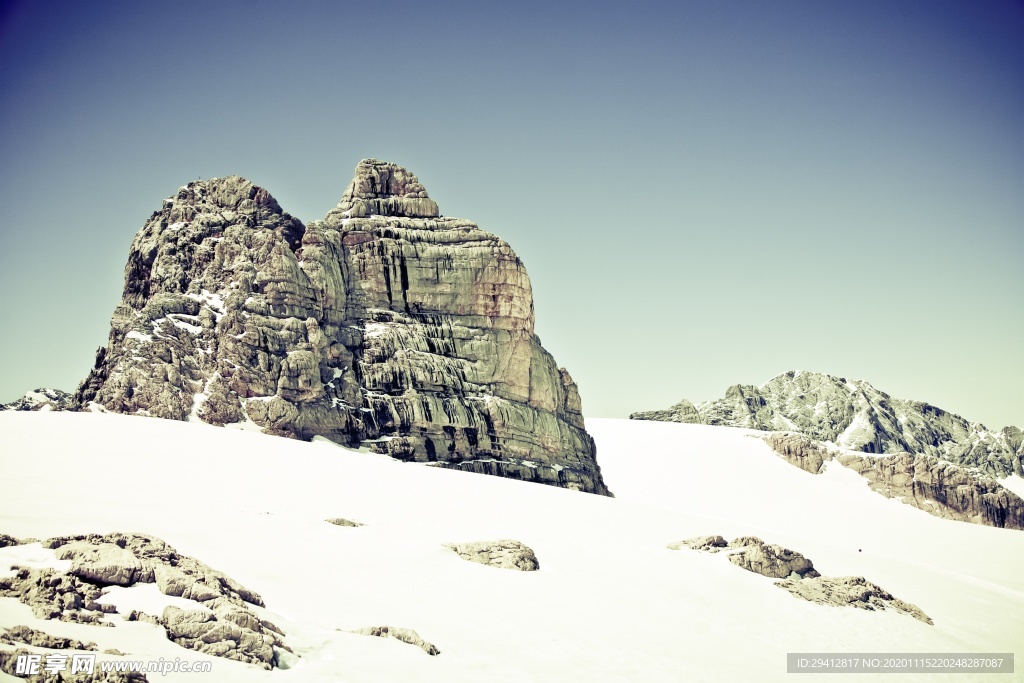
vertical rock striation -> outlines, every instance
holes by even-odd
[[[265,432],[305,439],[320,435],[346,445],[366,445],[400,459],[608,494],[596,462],[594,443],[585,430],[577,386],[535,337],[532,292],[526,269],[507,243],[466,220],[443,217],[416,177],[398,165],[367,158],[360,163],[339,204],[322,220],[305,225],[284,211],[270,194],[239,176],[189,183],[154,213],[133,241],[126,270],[124,295],[113,316],[109,342],[75,396],[80,404],[120,412],[218,424],[253,423]]]

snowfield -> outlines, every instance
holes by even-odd
[[[786,652],[965,653],[1024,652],[1024,533],[944,520],[873,493],[857,474],[833,463],[819,476],[788,465],[748,430],[643,421],[589,419],[586,424],[598,443],[598,460],[615,499],[397,461],[321,441],[307,443],[199,424],[98,413],[4,412],[0,414],[0,531],[20,538],[121,531],[152,534],[258,592],[268,607],[257,612],[282,628],[297,657],[288,669],[269,671],[184,649],[165,639],[161,627],[111,616],[115,629],[40,620],[13,598],[0,598],[0,629],[18,624],[124,651],[130,659],[211,660],[212,674],[149,674],[149,681],[521,682],[526,681],[787,681]],[[824,576],[862,575],[933,618],[933,627],[902,614],[816,605],[797,598],[715,554],[665,548],[673,541],[708,534],[755,535],[807,555]],[[514,572],[466,562],[442,544],[505,538],[520,540],[535,550],[541,567],[537,572]],[[147,583],[109,591],[104,601],[157,613],[171,600]],[[413,629],[442,652],[436,657],[403,642],[348,633],[357,628],[385,625]],[[12,565],[58,566],[53,553],[35,544],[0,549],[0,575]],[[898,681],[1024,681],[1024,664],[1018,660],[1015,674],[900,674]],[[337,516],[361,523],[363,527],[339,527],[324,521]],[[879,674],[845,674],[839,681],[881,680]],[[809,674],[797,680],[835,680],[835,676]]]

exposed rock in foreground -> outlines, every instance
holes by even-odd
[[[792,464],[814,474],[822,472],[825,462],[834,460],[864,476],[873,490],[887,497],[896,499],[939,517],[1005,528],[1024,529],[1024,500],[998,483],[995,479],[976,470],[959,466],[930,455],[899,453],[889,455],[865,456],[843,451],[800,434],[779,432],[768,435],[765,439],[775,452]]]
[[[105,535],[88,535],[52,538],[42,542],[43,547],[55,549],[58,559],[72,561],[67,574],[53,569],[17,568],[15,576],[0,578],[0,596],[14,597],[30,607],[38,618],[113,626],[104,616],[116,612],[115,606],[98,603],[105,586],[131,586],[137,583],[155,583],[163,594],[198,602],[196,611],[167,606],[161,616],[133,614],[123,616],[130,620],[146,620],[164,627],[170,640],[190,649],[271,669],[276,665],[279,650],[288,650],[280,630],[258,617],[248,605],[263,606],[262,598],[230,578],[193,558],[179,553],[159,539],[145,535],[113,533]]]
[[[96,671],[92,674],[84,673],[71,674],[67,671],[61,671],[58,677],[44,673],[30,675],[16,674],[17,658],[22,655],[40,654],[26,649],[8,650],[0,649],[0,670],[7,674],[27,683],[51,683],[58,681],[65,683],[149,683],[146,674],[139,672],[106,672]]]
[[[455,551],[462,559],[494,567],[523,571],[536,571],[540,568],[538,560],[533,550],[519,541],[508,539],[493,541],[485,541],[456,544],[450,544],[445,546]]]
[[[531,284],[522,263],[507,243],[466,220],[443,217],[415,175],[394,164],[369,159],[361,161],[339,204],[322,220],[305,225],[284,211],[267,191],[235,176],[191,183],[163,202],[135,237],[128,257],[122,301],[114,311],[109,342],[75,396],[82,407],[216,424],[254,423],[268,433],[307,439],[320,435],[343,445],[364,445],[397,458],[608,495],[596,461],[594,441],[585,430],[577,386],[535,337]]]
[[[913,605],[897,599],[885,590],[861,577],[817,577],[803,580],[790,579],[777,582],[776,585],[799,597],[817,604],[833,606],[848,606],[868,610],[880,610],[891,609],[911,616],[931,626],[934,622],[923,611]]]
[[[86,651],[94,651],[98,648],[94,642],[86,643],[70,638],[54,636],[33,628],[22,625],[16,625],[7,629],[5,636],[10,641],[43,648],[54,649],[66,649]]]
[[[805,371],[790,371],[774,378],[759,387],[744,384],[729,387],[724,398],[697,404],[684,400],[667,410],[633,413],[630,418],[739,427],[768,431],[796,431],[818,441],[831,442],[843,448],[877,454],[905,452],[933,456],[967,467],[975,467],[992,476],[1024,475],[1024,432],[1015,427],[1007,427],[997,433],[927,403],[893,398],[865,382]]]
[[[435,645],[423,640],[415,630],[389,626],[379,626],[359,629],[350,632],[356,634],[373,636],[387,638],[393,638],[402,642],[416,646],[422,649],[428,654],[432,656],[439,655],[441,652]]]
[[[47,388],[39,388],[34,391],[30,391],[18,399],[6,404],[0,404],[0,411],[7,410],[25,411],[72,410],[76,408],[76,403],[74,395],[60,390]]]
[[[883,589],[861,577],[823,577],[814,569],[812,561],[799,553],[774,544],[767,544],[758,537],[744,536],[727,543],[721,535],[690,538],[666,546],[674,550],[686,548],[713,553],[725,551],[730,562],[744,569],[774,579],[783,579],[774,583],[796,596],[820,605],[849,606],[869,610],[891,609],[912,616],[930,625],[934,622],[916,606],[899,600]]]

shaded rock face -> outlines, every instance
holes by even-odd
[[[494,541],[485,541],[456,544],[451,544],[446,546],[456,552],[462,559],[494,567],[523,571],[536,571],[540,568],[538,559],[532,549],[519,541],[508,539]]]
[[[304,225],[284,211],[266,191],[237,176],[190,183],[155,212],[134,240],[129,254],[123,299],[114,312],[109,342],[75,396],[81,406],[181,420],[195,419],[218,425],[251,422],[269,433],[307,439],[319,435],[345,445],[365,445],[396,458],[608,494],[596,462],[594,442],[584,429],[579,393],[568,372],[558,367],[534,334],[532,291],[526,269],[507,243],[466,220],[443,217],[414,174],[393,164],[370,159],[361,162],[339,205],[323,220]]]
[[[805,371],[789,371],[760,386],[734,385],[728,389],[724,398],[695,405],[685,400],[667,410],[633,413],[630,418],[740,427],[768,431],[792,431],[802,433],[816,440],[832,442],[842,447],[876,454],[906,452],[930,455],[961,465],[978,468],[993,476],[1024,475],[1024,436],[1019,428],[1009,427],[997,432],[926,403],[894,398],[865,382]]]
[[[976,469],[959,466],[931,455],[903,453],[879,456],[864,456],[840,450],[801,434],[777,432],[764,437],[769,446],[788,462],[816,475],[823,471],[825,462],[834,460],[864,476],[872,490],[928,512],[934,516],[1004,528],[1024,529],[1024,500],[1001,485],[998,481]]]

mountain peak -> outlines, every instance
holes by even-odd
[[[164,200],[165,206],[170,204],[171,219],[190,220],[197,212],[220,211],[230,210],[245,213],[253,213],[261,208],[269,210],[274,213],[281,213],[282,209],[274,197],[266,190],[237,175],[195,180],[180,188],[176,194]]]
[[[376,215],[415,218],[432,218],[440,216],[437,204],[429,198],[425,188],[416,176],[400,165],[371,158],[360,160],[355,170],[355,174],[335,210],[348,219]]]
[[[535,337],[532,291],[526,269],[507,243],[466,220],[442,218],[415,175],[397,164],[367,158],[360,162],[339,206],[325,220],[304,224],[282,210],[270,194],[237,175],[188,183],[154,213],[133,240],[125,271],[124,294],[112,317],[110,339],[76,394],[76,403],[115,412],[228,425],[306,439],[320,436],[339,443],[363,446],[402,459],[607,494],[583,420],[577,387]]]

